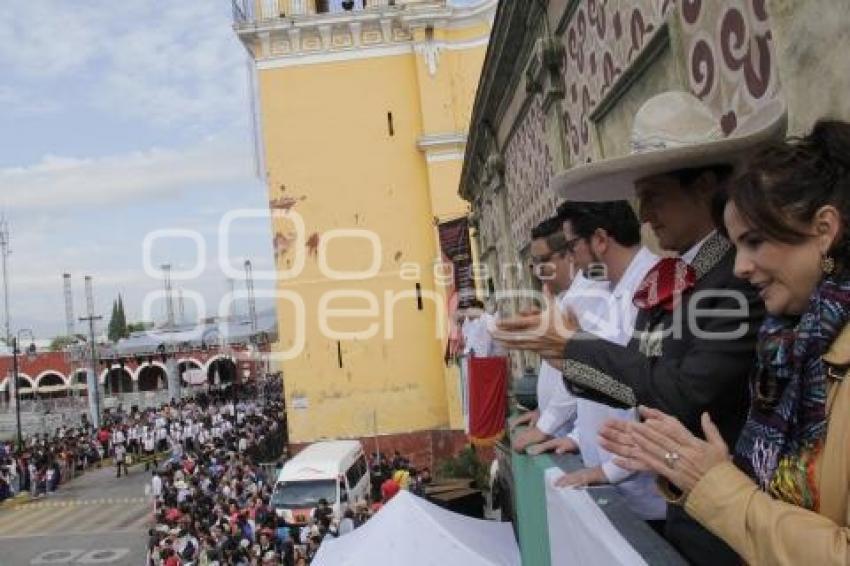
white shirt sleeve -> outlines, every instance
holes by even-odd
[[[568,393],[564,387],[559,390],[553,391],[549,400],[544,409],[542,409],[536,427],[542,432],[549,435],[554,435],[559,428],[573,419],[576,414],[577,404],[575,397]]]
[[[614,463],[612,458],[601,464],[602,471],[609,483],[616,484],[628,479],[634,475],[634,472],[622,468]],[[604,456],[611,456],[607,452]]]

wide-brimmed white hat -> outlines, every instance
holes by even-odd
[[[635,196],[634,184],[636,180],[682,169],[724,164],[739,168],[754,150],[770,141],[783,138],[786,132],[787,116],[785,103],[779,97],[766,102],[742,122],[730,136],[724,136],[719,120],[707,106],[692,94],[680,91],[668,91],[648,99],[635,115],[631,137],[631,154],[576,166],[554,177],[551,188],[561,197],[577,201],[606,201],[627,199]]]

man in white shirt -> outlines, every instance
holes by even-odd
[[[466,356],[487,357],[491,355],[493,348],[493,341],[488,330],[488,314],[484,310],[484,305],[479,299],[472,299],[466,307],[461,311],[464,318],[461,329],[464,346],[463,353]]]
[[[602,271],[613,286],[608,303],[588,304],[584,312],[578,313],[583,328],[610,342],[625,346],[632,337],[637,310],[632,301],[635,292],[649,270],[656,264],[658,257],[640,244],[640,225],[634,212],[627,202],[585,203],[567,202],[558,209],[564,221],[563,229],[568,240],[575,241],[574,260],[577,266],[587,270]],[[651,474],[635,474],[615,465],[612,454],[599,447],[598,431],[607,419],[636,419],[635,409],[619,409],[578,397],[576,425],[567,438],[555,440],[548,445],[561,452],[580,452],[585,468],[565,475],[555,483],[561,486],[567,486],[610,483],[616,485],[631,510],[645,520],[664,520],[666,503],[658,494]]]
[[[114,444],[113,453],[113,457],[116,468],[118,478],[121,478],[122,468],[125,476],[129,474],[126,460],[127,452],[123,443]]]
[[[161,497],[162,493],[162,480],[158,472],[154,470],[151,481],[151,494],[154,499]]]
[[[120,427],[116,427],[113,433],[112,438],[112,442],[113,446],[119,445],[119,444],[123,446],[125,442],[125,437],[124,433]]]
[[[560,308],[567,308],[570,304],[574,310],[581,303],[595,300],[607,303],[607,282],[591,281],[576,271],[571,252],[572,243],[564,237],[562,229],[563,221],[559,215],[544,221],[534,228],[530,247],[531,265],[534,275],[556,295]],[[531,445],[564,436],[572,430],[576,409],[576,398],[566,390],[560,371],[542,361],[538,372],[537,387],[538,408],[514,420],[511,424],[512,429],[524,423],[530,426],[513,436],[512,445],[515,450],[522,451]]]

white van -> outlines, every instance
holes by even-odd
[[[358,501],[366,501],[371,490],[369,469],[361,443],[353,440],[318,442],[305,448],[285,464],[278,476],[271,502],[277,513],[289,525],[303,525],[308,523],[320,499],[326,499],[338,519],[349,505],[353,507]]]

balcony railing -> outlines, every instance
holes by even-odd
[[[552,559],[549,531],[545,480],[546,470],[554,466],[566,472],[574,471],[583,467],[580,456],[575,454],[561,455],[547,454],[532,456],[517,454],[505,442],[497,447],[499,466],[500,483],[503,518],[513,521],[519,542],[523,564],[532,564],[536,566],[557,566]],[[655,566],[685,566],[686,562],[671,546],[643,521],[633,514],[616,488],[612,486],[599,486],[592,489],[592,499],[618,532],[646,563]]]
[[[322,14],[339,14],[398,6],[409,2],[409,0],[232,0],[234,21],[238,24],[262,22],[282,18]]]

